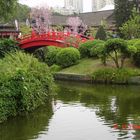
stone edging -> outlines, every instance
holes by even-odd
[[[93,81],[91,76],[86,75],[82,74],[65,73],[58,73],[60,72],[54,74],[54,78],[55,80],[70,81],[80,82],[89,83],[95,83],[106,84],[106,82],[101,80]],[[112,82],[108,82],[111,84],[124,84],[122,85],[127,84],[140,85],[140,76],[137,76],[129,78],[127,82],[114,82],[116,81]]]

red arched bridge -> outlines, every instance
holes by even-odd
[[[72,34],[68,32],[64,33],[65,32],[48,32],[44,34],[38,34],[34,33],[23,36],[19,39],[18,38],[20,48],[25,49],[36,49],[40,47],[47,46],[54,46],[63,48],[71,46],[78,48],[80,43],[83,42],[84,42],[90,39],[91,40],[92,40],[94,39],[90,37],[86,37],[78,34]]]

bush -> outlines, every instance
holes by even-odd
[[[98,29],[96,34],[95,39],[106,40],[107,36],[105,30],[103,26],[100,26],[99,29]]]
[[[15,52],[15,51],[20,49],[17,44],[18,44],[15,40],[9,39],[1,39],[0,42],[0,58],[3,58],[4,57],[6,53]]]
[[[53,64],[50,68],[50,70],[52,73],[60,71],[62,68],[59,66],[55,64]]]
[[[93,41],[88,41],[84,43],[81,44],[79,48],[79,50],[82,58],[83,56],[83,58],[86,57],[90,57],[90,52],[91,48],[96,46],[96,44],[100,43],[104,43],[104,41],[100,40],[95,40]]]
[[[104,43],[99,43],[97,44],[96,45],[96,46],[91,48],[90,52],[90,56],[95,57],[100,57],[100,54],[101,56],[104,50]]]
[[[98,70],[92,74],[92,78],[94,82],[104,83],[109,84],[109,83],[122,84],[128,84],[128,81],[130,77],[139,75],[140,73],[140,72],[136,70],[126,69],[117,69],[105,68],[107,69],[102,69]]]
[[[137,50],[137,51],[133,56],[133,61],[136,66],[140,67],[140,40],[138,41],[134,44],[134,46]]]
[[[140,39],[132,39],[130,40],[127,41],[128,46],[132,46]]]
[[[51,89],[52,89],[53,81],[52,75],[50,73],[48,66],[45,64],[38,62],[38,60],[32,56],[29,55],[21,52],[17,52],[12,54],[6,55],[4,59],[0,61],[0,68],[1,66],[0,73],[0,78],[1,76],[0,83],[0,121],[2,121],[6,119],[10,116],[14,116],[21,113],[22,112],[27,112],[31,111],[35,109],[42,104],[44,104],[49,97]]]
[[[60,48],[58,48],[54,46],[48,46],[47,49],[47,53],[45,57],[45,62],[50,66],[54,64],[56,64],[56,57],[57,53],[62,49]]]
[[[65,48],[63,49],[59,52],[58,53],[56,59],[57,57],[57,64],[63,67],[63,68],[68,67],[77,63],[80,58],[80,54],[78,50],[75,48]]]
[[[55,46],[49,46],[47,47],[46,47],[38,49],[34,52],[34,56],[40,60],[41,62],[45,62],[46,63],[50,66],[54,64],[56,64],[56,57],[57,53],[62,49]]]

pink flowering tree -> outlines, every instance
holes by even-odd
[[[84,33],[86,30],[87,29],[87,25],[85,24],[84,23],[79,17],[69,17],[66,22],[69,27],[71,30],[71,32],[75,34],[80,33]]]
[[[35,31],[40,34],[43,33],[47,33],[45,32],[49,31],[51,22],[51,11],[47,8],[42,7],[40,8],[33,8],[31,11],[31,17],[32,21],[31,25],[34,30]]]

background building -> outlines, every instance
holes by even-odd
[[[65,0],[64,3],[64,7],[67,9],[71,9],[77,12],[78,13],[82,13],[83,11],[83,0]]]
[[[104,10],[102,9],[106,10],[110,10],[114,8],[114,0],[92,0],[92,9],[93,13],[95,11],[100,11],[101,9]]]

